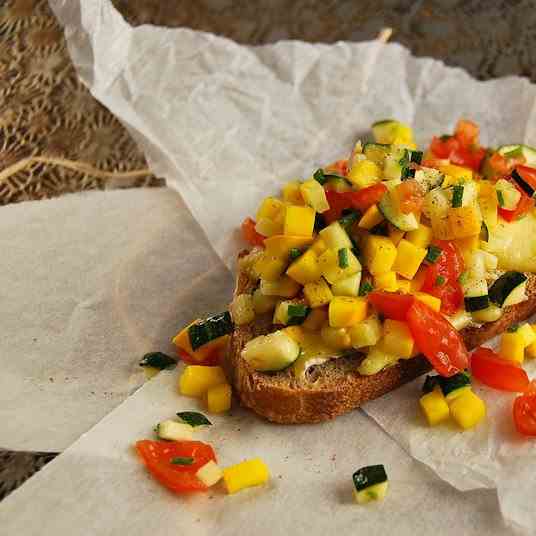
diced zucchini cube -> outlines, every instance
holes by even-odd
[[[326,323],[321,330],[321,336],[324,343],[335,350],[342,350],[347,349],[351,347],[351,340],[349,332],[346,328],[337,328],[333,327]]]
[[[384,220],[384,216],[379,210],[376,204],[369,207],[365,212],[361,218],[358,223],[358,227],[364,229],[369,230],[376,226]]]
[[[434,426],[448,419],[450,415],[450,409],[440,389],[438,388],[422,396],[419,401],[423,412],[430,426]]]
[[[388,353],[397,355],[402,358],[409,358],[414,355],[415,347],[413,338],[406,322],[389,319],[386,319],[383,325],[383,333],[382,348]]]
[[[246,488],[263,484],[267,482],[270,478],[268,467],[260,458],[256,458],[242,462],[238,464],[228,467],[223,470],[223,477],[228,493],[232,494]]]
[[[196,472],[196,476],[208,487],[212,486],[219,482],[223,476],[223,471],[212,459],[204,465]]]
[[[207,408],[209,412],[217,414],[227,411],[231,408],[231,386],[228,384],[221,384],[211,388],[207,392]]]
[[[329,303],[333,297],[333,295],[328,285],[325,280],[322,278],[314,282],[308,283],[304,285],[303,290],[305,296],[309,304],[313,308],[320,307]]]
[[[370,273],[374,275],[387,272],[391,270],[395,261],[397,254],[397,249],[389,238],[380,236],[371,235],[367,237],[364,250],[364,255],[365,263]]]
[[[432,309],[437,312],[439,312],[441,307],[441,299],[424,292],[414,292],[413,294],[416,299],[426,304]]]
[[[291,205],[286,208],[284,223],[284,234],[288,236],[297,236],[312,237],[315,219],[315,212],[313,208],[306,206],[301,206]]]
[[[421,223],[419,223],[419,227],[416,229],[407,233],[405,238],[410,242],[417,247],[423,248],[427,248],[430,244],[433,237],[433,233],[431,227]]]
[[[159,438],[162,439],[174,441],[190,441],[193,437],[193,428],[191,425],[170,420],[166,420],[158,424],[156,428],[156,432]]]
[[[321,275],[317,254],[311,249],[309,249],[294,261],[287,270],[287,275],[302,285],[318,280]]]
[[[256,314],[262,314],[267,313],[273,310],[276,306],[278,302],[278,296],[266,296],[261,293],[260,288],[256,288],[253,294],[252,299],[254,310]]]
[[[227,382],[222,368],[218,366],[214,367],[210,366],[190,365],[185,368],[179,379],[179,388],[182,395],[193,397],[202,397],[211,388]]]
[[[333,284],[331,288],[332,292],[335,296],[358,296],[360,285],[361,280],[362,272],[358,272],[346,278],[340,280]]]
[[[264,336],[259,336],[247,342],[243,350],[241,355],[253,369],[260,371],[276,371],[284,369],[295,361],[298,357],[300,350],[298,343],[283,330],[279,330]]]
[[[382,331],[382,326],[377,316],[371,316],[356,324],[349,329],[351,339],[352,347],[357,349],[369,346],[373,346],[377,344],[381,337]]]
[[[484,402],[471,390],[467,389],[450,403],[450,413],[454,421],[463,429],[469,429],[474,427],[485,417],[486,409]]]
[[[523,338],[525,348],[526,348],[533,344],[536,340],[536,334],[532,328],[529,324],[526,323],[518,327],[517,331],[518,335]]]
[[[318,233],[324,242],[327,248],[337,251],[342,248],[352,248],[353,245],[345,229],[337,222],[333,222]]]
[[[396,273],[393,271],[386,272],[374,275],[374,288],[378,290],[384,290],[394,292],[398,289],[398,283]]]
[[[335,251],[331,249],[326,250],[318,259],[318,264],[322,275],[331,285],[361,271],[361,264],[350,249],[346,248],[342,248],[345,253],[346,262],[344,267],[341,267],[339,251]]]
[[[371,347],[365,359],[361,363],[358,368],[358,372],[362,375],[373,375],[381,371],[386,367],[394,364],[399,360],[399,356],[386,353],[381,347],[381,340],[376,346]]]
[[[517,331],[512,333],[506,332],[502,334],[501,339],[499,354],[504,359],[516,362],[520,364],[524,362],[524,358],[525,340],[523,335]]]
[[[374,162],[365,159],[355,162],[349,171],[347,177],[350,182],[359,189],[361,189],[372,185],[380,181],[382,173],[381,168]]]
[[[365,298],[353,297],[335,296],[331,301],[329,305],[329,323],[331,327],[339,328],[352,326],[363,320],[367,317],[368,303]]]
[[[302,196],[306,203],[318,213],[322,213],[330,209],[327,199],[325,191],[322,185],[314,179],[311,179],[306,181],[301,185],[300,190]]]
[[[274,281],[269,281],[262,278],[260,282],[260,289],[261,293],[267,296],[279,296],[289,298],[296,296],[300,289],[300,285],[288,276],[285,275]]]
[[[407,279],[413,279],[422,262],[426,256],[427,252],[426,248],[416,246],[411,242],[403,238],[398,245],[396,259],[392,269]]]
[[[374,485],[360,491],[354,489],[353,493],[355,501],[359,504],[364,504],[368,503],[372,501],[380,501],[384,499],[387,493],[388,489],[388,481],[382,483]]]

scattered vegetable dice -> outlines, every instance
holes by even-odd
[[[203,397],[209,389],[218,385],[226,383],[225,375],[222,368],[218,366],[217,367],[192,365],[185,368],[179,379],[179,388],[182,395],[194,397]]]
[[[248,460],[226,468],[223,471],[223,479],[226,487],[229,494],[233,494],[245,488],[261,485],[267,482],[270,477],[268,468],[264,462],[259,458]]]
[[[422,396],[419,401],[424,414],[430,426],[434,426],[448,419],[450,415],[449,407],[442,392],[438,387],[432,391]]]
[[[222,413],[229,410],[231,407],[231,385],[224,383],[210,388],[207,392],[207,408],[210,413]]]

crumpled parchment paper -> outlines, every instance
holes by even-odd
[[[146,153],[151,169],[178,190],[219,256],[231,268],[238,246],[236,227],[247,214],[252,214],[260,199],[291,178],[308,176],[318,165],[345,156],[353,143],[374,120],[394,116],[412,124],[420,143],[425,143],[434,134],[451,131],[458,117],[469,117],[481,125],[483,143],[491,145],[519,141],[536,144],[536,134],[533,124],[536,88],[524,79],[513,77],[487,82],[478,82],[460,69],[448,68],[438,61],[414,58],[402,46],[377,42],[326,45],[286,42],[258,47],[244,47],[222,38],[185,29],[166,29],[148,26],[130,27],[107,0],[90,2],[54,0],[50,3],[66,29],[69,49],[81,76],[93,94],[125,123]],[[496,486],[508,476],[508,481],[498,489],[501,509],[507,521],[532,529],[536,528],[536,514],[523,506],[536,497],[531,468],[536,462],[535,445],[511,438],[512,430],[495,422],[476,431],[452,436],[425,433],[422,444],[415,445],[422,424],[409,417],[397,421],[403,429],[397,432],[392,416],[404,400],[417,403],[408,389],[395,392],[368,409],[379,423],[415,456],[435,469],[439,476],[460,489]],[[510,402],[499,394],[489,408],[492,415]],[[455,458],[462,461],[453,471],[447,462]],[[436,460],[438,449],[443,453],[442,464]],[[468,451],[477,452],[475,457],[462,455]],[[495,456],[506,448],[509,455]]]

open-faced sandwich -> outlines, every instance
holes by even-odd
[[[470,121],[460,120],[453,135],[434,137],[426,154],[417,150],[410,127],[391,119],[373,124],[374,143],[357,142],[349,158],[317,170],[308,180],[287,182],[280,195],[263,199],[255,218],[243,221],[242,232],[252,248],[239,255],[236,291],[229,312],[196,321],[176,335],[175,342],[188,362],[208,364],[222,357],[225,371],[242,403],[264,417],[280,423],[307,423],[329,419],[355,408],[434,368],[442,378],[456,377],[470,367],[468,351],[536,312],[536,215],[533,196],[536,189],[536,151],[524,145],[506,145],[493,150],[480,147],[478,127]]]

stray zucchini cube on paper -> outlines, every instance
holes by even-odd
[[[383,500],[387,494],[388,486],[388,478],[385,469],[383,465],[374,465],[360,468],[353,475],[353,482],[354,488],[353,493],[355,501],[359,504],[365,504],[369,502]]]

